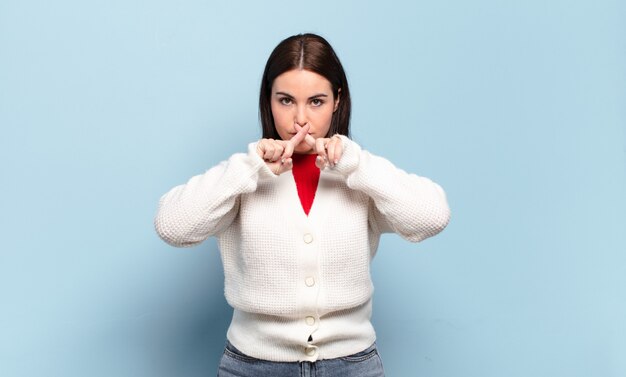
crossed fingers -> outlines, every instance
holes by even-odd
[[[330,138],[321,138],[315,139],[310,135],[306,134],[304,140],[318,155],[316,162],[316,166],[321,169],[329,166],[332,167],[338,163],[343,153],[343,147],[342,142],[338,135],[335,135]],[[295,126],[299,133],[303,128],[296,124]]]
[[[259,155],[277,176],[291,167],[292,161],[291,156],[292,156],[296,146],[300,144],[308,136],[309,125],[300,128],[296,134],[291,139],[287,140],[261,139],[257,144],[257,151]]]
[[[316,139],[308,134],[309,125],[299,126],[296,122],[295,127],[297,132],[291,139],[287,140],[261,139],[257,145],[257,150],[259,155],[276,175],[288,170],[292,167],[292,156],[296,147],[304,141],[317,154],[316,165],[318,168],[323,170],[327,167],[334,167],[339,161],[343,153],[343,147],[341,139],[337,134],[330,138],[320,138]]]

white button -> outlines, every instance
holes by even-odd
[[[315,324],[315,318],[311,316],[307,316],[306,319],[306,323],[311,326]]]
[[[310,287],[314,286],[315,282],[315,279],[312,277],[307,277],[305,280],[305,284],[309,287]]]
[[[303,238],[305,243],[309,244],[310,243],[313,241],[313,237],[310,233],[306,233],[308,234],[305,234]]]
[[[308,356],[314,356],[316,353],[316,348],[312,346],[307,346],[309,347],[306,347],[305,351]]]

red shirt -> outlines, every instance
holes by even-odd
[[[292,157],[293,164],[292,171],[295,181],[298,193],[304,212],[308,215],[313,203],[319,180],[320,172],[319,168],[315,164],[317,154],[293,154]]]

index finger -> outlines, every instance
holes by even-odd
[[[289,144],[290,144],[294,147],[300,144],[305,139],[308,134],[308,130],[309,128],[308,124],[303,127],[299,127],[296,123],[297,128],[298,126],[299,128],[296,134],[289,140]]]
[[[305,141],[310,147],[314,148],[315,146],[315,140],[312,136],[307,133],[304,138]],[[303,127],[300,126],[296,123],[295,122],[295,126],[298,131],[299,132]],[[309,125],[307,124],[306,124],[305,127]]]

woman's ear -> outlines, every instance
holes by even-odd
[[[339,103],[341,95],[341,88],[338,88],[337,95],[337,97],[334,102],[334,108],[333,112],[335,112],[338,108]]]

